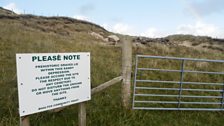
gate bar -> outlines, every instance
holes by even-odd
[[[137,70],[138,66],[138,56],[136,56],[135,66],[135,70],[134,81],[134,88],[133,95],[134,93],[133,98],[132,108],[134,108],[134,104],[136,91],[136,82],[137,80],[136,81],[137,77],[138,68]]]
[[[182,84],[190,84],[194,85],[192,84],[199,85],[218,85],[216,86],[220,85],[218,86],[224,86],[224,83],[214,83],[200,82],[182,82]],[[181,82],[177,81],[167,81],[153,80],[136,80],[136,82],[148,82],[161,83],[165,83],[178,84]]]
[[[147,58],[162,59],[166,59],[181,60],[195,61],[204,62],[212,62],[223,63],[224,61],[222,60],[216,60],[202,59],[188,58],[183,58],[171,57],[157,56],[153,56],[141,55],[137,55],[137,57],[143,58]]]
[[[180,95],[174,95],[160,94],[135,94],[135,96],[139,96],[150,97],[148,96],[157,97],[177,97]],[[182,95],[183,98],[222,98],[222,96],[206,96],[192,95]]]

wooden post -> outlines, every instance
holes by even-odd
[[[86,126],[86,103],[84,102],[80,103],[79,104],[79,110],[77,111],[79,111],[78,115],[79,121],[79,126]]]
[[[122,50],[122,75],[123,79],[122,86],[122,98],[123,106],[128,109],[129,107],[131,92],[131,79],[132,63],[132,42],[127,40],[128,39],[123,39]]]
[[[29,117],[27,116],[23,116],[25,117],[20,117],[20,126],[30,126]]]
[[[91,89],[91,95],[92,95],[105,89],[121,81],[122,80],[122,76],[121,76],[114,78],[111,80],[99,85],[100,86],[94,87],[96,88]]]

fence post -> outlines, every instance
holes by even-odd
[[[79,108],[78,112],[79,110],[78,115],[79,121],[78,119],[79,123],[79,126],[86,126],[86,104],[87,103],[83,102],[78,104],[79,107],[78,110]]]
[[[27,116],[23,116],[25,117],[20,117],[20,126],[30,126],[29,117]]]
[[[122,40],[122,79],[123,77],[122,86],[122,98],[123,106],[128,109],[129,107],[131,92],[131,79],[132,63],[132,42],[127,40],[126,38]]]

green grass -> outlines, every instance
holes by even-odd
[[[89,27],[77,24],[73,26],[74,28],[79,27],[78,31],[69,31],[69,35],[61,35],[53,30],[61,30],[52,26],[49,31],[43,31],[35,27],[36,26],[34,22],[32,22],[28,25],[23,23],[26,21],[4,19],[0,19],[0,82],[0,126],[14,126],[19,125],[18,102],[15,59],[15,53],[29,53],[66,52],[81,52],[79,51],[91,52],[91,78],[92,88],[121,74],[121,48],[118,46],[101,45],[98,40],[87,34]],[[205,112],[183,111],[153,111],[131,110],[127,110],[122,107],[121,100],[121,83],[119,83],[95,95],[93,95],[91,100],[87,102],[87,125],[92,126],[177,126],[181,125],[192,126],[208,126],[212,125],[217,126],[223,126],[224,121],[222,116],[224,112]],[[169,46],[161,44],[152,44],[143,48],[137,47],[133,47],[133,68],[134,66],[134,59],[136,54],[157,55],[167,56],[186,57],[213,59],[224,59],[224,55],[223,52],[217,51],[209,51],[197,50],[185,47],[173,46]],[[74,126],[78,125],[78,109],[77,105],[73,105],[66,108],[62,111],[58,113],[54,113],[49,111],[36,114],[30,116],[31,126]],[[157,67],[162,67],[167,63],[165,62],[161,64],[157,61],[149,62],[143,65],[153,65]],[[154,74],[150,77],[158,77],[166,79],[172,79],[171,75],[158,76],[158,74]],[[200,80],[211,81],[216,79],[213,77],[200,77]],[[208,69],[212,70],[219,69],[223,69],[224,67],[220,66],[212,67],[208,65]],[[196,64],[198,65],[189,64],[189,68],[196,66],[199,68],[204,64]],[[171,65],[167,68],[175,68],[180,67]],[[102,31],[93,26],[92,30]],[[50,22],[55,24],[55,21]],[[193,75],[193,79],[196,79]]]

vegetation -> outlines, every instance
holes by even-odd
[[[224,39],[217,39],[216,37],[216,39],[206,36],[201,36],[185,35],[173,35],[165,37],[172,42],[176,44],[186,46],[195,48],[201,50],[215,50],[224,51]]]
[[[91,52],[91,79],[92,88],[121,74],[121,52],[120,43],[116,46],[110,45],[88,34],[89,32],[93,31],[98,33],[101,32],[106,36],[111,33],[96,25],[90,24],[81,21],[68,19],[69,18],[52,18],[29,16],[23,16],[19,18],[10,18],[3,16],[0,18],[0,89],[0,126],[14,126],[19,125],[18,103],[15,56],[16,53],[29,53],[72,52],[78,52],[82,51],[87,52]],[[148,126],[153,125],[160,126],[169,125],[176,126],[183,125],[196,126],[202,125],[204,126],[209,125],[222,126],[224,121],[222,116],[224,112],[206,112],[184,111],[152,111],[130,110],[125,110],[121,104],[121,84],[119,83],[93,96],[91,100],[87,102],[87,125],[92,126]],[[215,59],[224,59],[223,50],[204,50],[181,46],[165,45],[161,43],[154,43],[146,45],[138,44],[133,44],[133,60],[136,54],[154,55],[198,58]],[[77,114],[78,115],[77,105],[73,105],[66,108],[62,111],[58,113],[54,113],[50,111],[35,114],[30,116],[32,126],[76,126],[78,122]],[[164,65],[155,61],[154,64],[157,67],[163,67]],[[129,41],[132,38],[128,36],[119,35],[120,38],[128,37]],[[200,79],[205,80],[214,79],[205,77],[201,77]],[[214,69],[223,69],[223,66],[218,66]],[[170,78],[170,75],[164,75],[164,78]],[[154,78],[158,76],[157,74],[153,74]],[[189,78],[197,79],[193,76]],[[212,70],[211,66],[207,66]],[[175,68],[179,66],[174,66]]]

